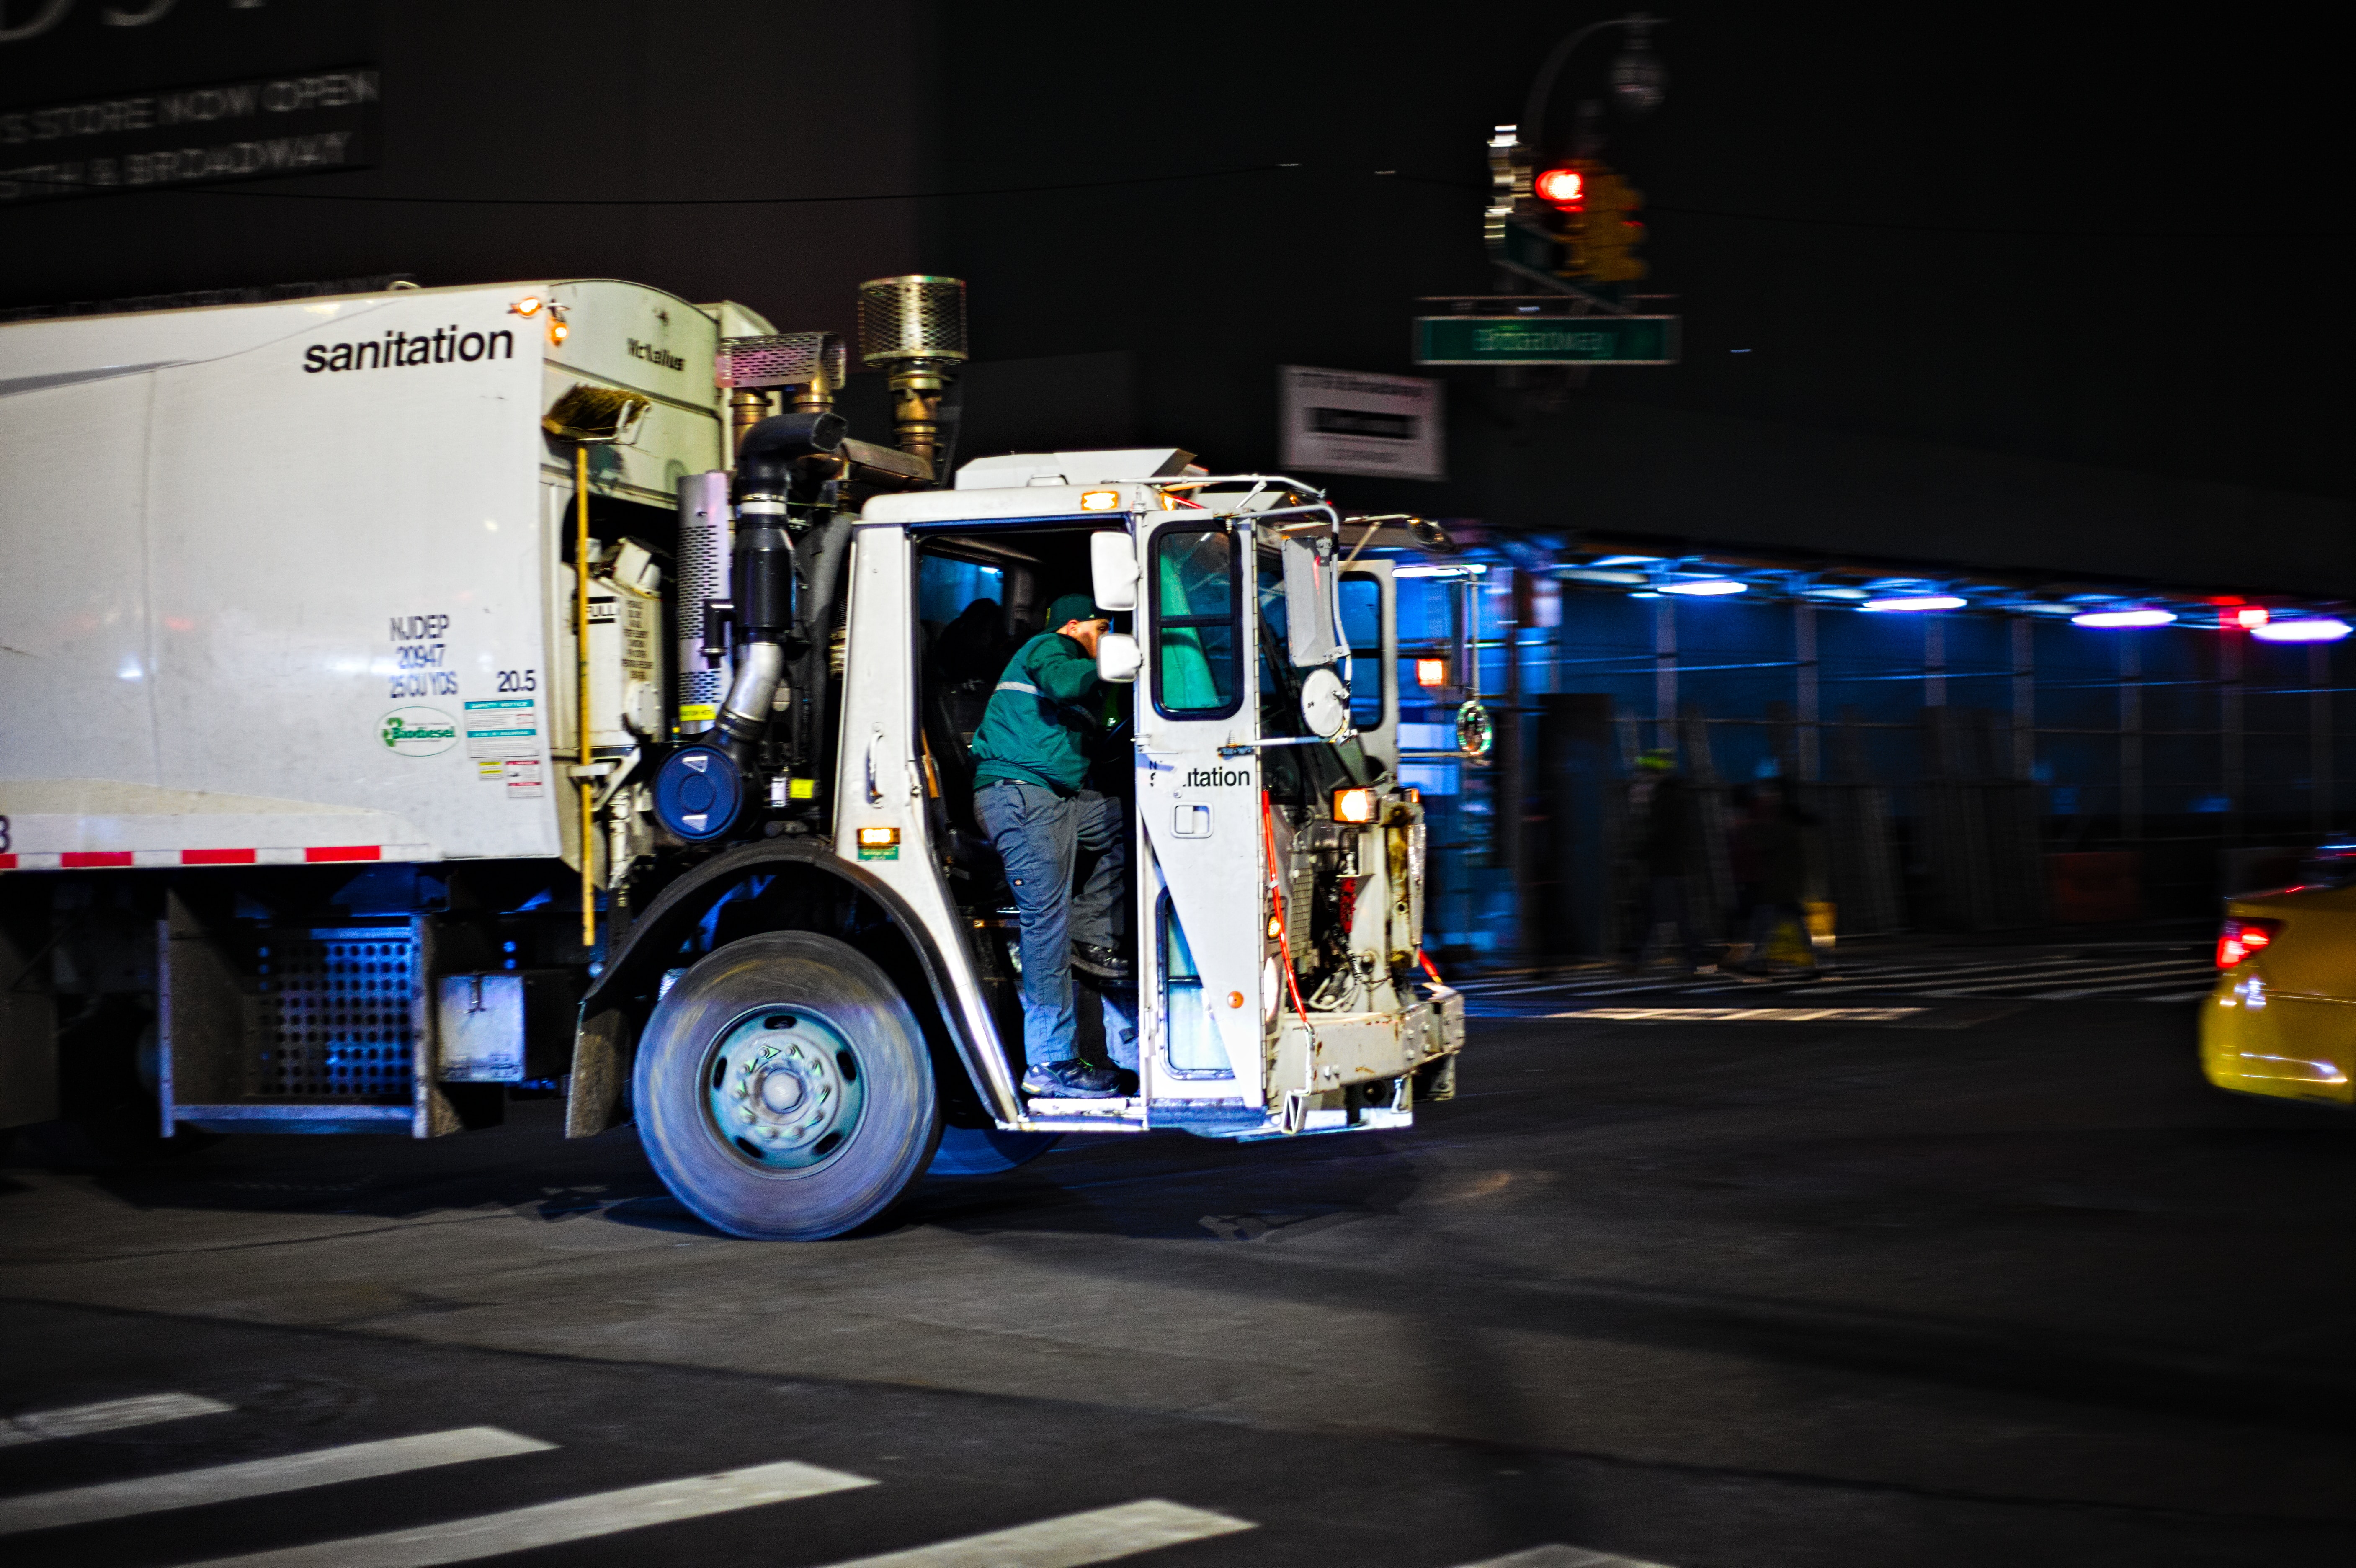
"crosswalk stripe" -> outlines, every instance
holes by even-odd
[[[1879,985],[1904,979],[1963,976],[1977,974],[2023,974],[2041,968],[2062,968],[2090,962],[2074,955],[2066,955],[1948,965],[1899,961],[1887,965],[1850,963],[1843,965],[1843,978],[1856,982]],[[1627,989],[1631,982],[1625,975],[1580,980],[1569,979],[1523,987],[1490,987],[1476,981],[1461,987],[1470,997],[1498,999],[1538,992],[1580,987],[1594,987],[1597,991]],[[1657,986],[1680,982],[1663,979],[1638,983]],[[1715,976],[1701,976],[1690,983],[1713,983]]]
[[[0,1422],[0,1447],[55,1439],[69,1438],[233,1411],[233,1406],[201,1396],[177,1392],[123,1399],[43,1412],[30,1413]]]
[[[554,1445],[491,1427],[474,1427],[413,1436],[349,1445],[284,1456],[0,1499],[0,1534],[60,1527],[165,1510],[246,1499],[464,1462],[552,1449]]]
[[[2173,975],[2147,978],[2125,984],[2072,988],[2059,991],[2040,993],[2032,999],[2044,1000],[2065,1000],[2115,994],[2121,992],[2144,990],[2156,984],[2177,983],[2187,977]]]
[[[427,1568],[548,1546],[873,1485],[871,1479],[791,1461],[598,1493],[433,1525],[206,1561],[188,1568]]]
[[[1013,1528],[832,1564],[829,1568],[1082,1568],[1171,1546],[1253,1529],[1252,1522],[1158,1499],[1150,1499],[1055,1518]]]
[[[2209,965],[2178,962],[2133,967],[2093,970],[2074,978],[2109,982],[2122,981],[2131,974],[2141,977],[2108,988],[2118,989],[2179,981],[2204,971]],[[1945,987],[1924,994],[1938,996],[1969,995],[2051,985],[2058,976],[2050,975],[2023,976],[1964,986]]]
[[[1463,1568],[1665,1568],[1662,1564],[1610,1553],[1549,1544],[1467,1565]]]

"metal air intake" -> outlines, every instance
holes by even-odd
[[[858,302],[858,326],[862,363],[896,369],[903,362],[956,364],[968,358],[964,283],[958,279],[926,275],[908,275],[871,281],[861,285]]]
[[[789,412],[820,412],[831,410],[847,373],[847,354],[839,335],[823,331],[722,339],[715,360],[714,374],[716,385],[731,389],[732,425],[735,441],[741,444],[746,432],[769,414],[768,388],[791,389]]]
[[[958,279],[918,274],[870,281],[861,286],[857,306],[862,362],[887,369],[894,396],[898,446],[936,470],[943,455],[938,406],[951,373],[968,357],[964,283]]]
[[[714,377],[719,386],[739,389],[798,388],[830,400],[841,387],[847,368],[847,352],[839,336],[827,331],[723,339],[720,344]]]

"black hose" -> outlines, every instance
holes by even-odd
[[[837,606],[841,602],[854,515],[844,512],[836,514],[819,530],[815,545],[802,558],[809,563],[804,582],[803,622],[809,641],[796,690],[804,702],[807,756],[797,762],[829,756],[828,724],[831,703],[829,666]],[[821,796],[831,786],[833,769],[820,786]]]
[[[794,463],[802,456],[836,452],[847,434],[848,425],[842,415],[828,411],[789,412],[760,421],[747,432],[738,449],[734,475],[734,494],[739,500],[751,496],[787,497],[795,486]]]

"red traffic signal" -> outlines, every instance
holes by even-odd
[[[1565,211],[1576,211],[1583,207],[1586,192],[1586,179],[1580,170],[1570,167],[1558,167],[1547,170],[1537,175],[1533,183],[1534,193],[1541,199]]]

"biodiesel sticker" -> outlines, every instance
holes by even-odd
[[[387,748],[404,756],[429,756],[449,750],[457,743],[457,727],[455,719],[439,709],[419,706],[409,706],[393,709],[383,716],[379,726],[379,738]]]

